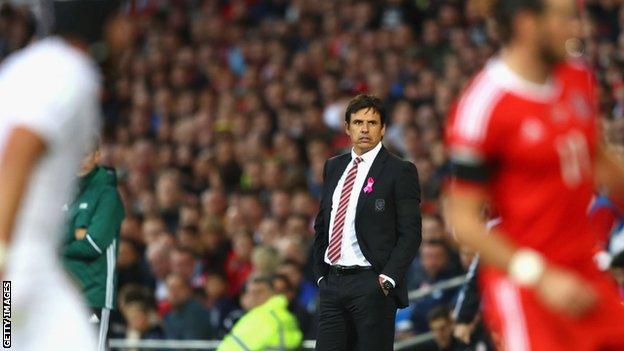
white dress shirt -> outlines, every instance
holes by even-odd
[[[363,154],[358,156],[352,148],[351,153],[351,159],[338,182],[333,194],[332,201],[332,208],[330,216],[329,244],[333,235],[334,223],[338,208],[342,191],[348,172],[354,165],[354,159],[358,157],[362,157],[362,162],[359,163],[356,176],[346,211],[342,238],[341,255],[339,259],[333,264],[328,257],[328,251],[329,245],[325,252],[324,260],[328,265],[356,266],[369,267],[371,265],[364,256],[357,241],[355,226],[355,218],[358,199],[365,185],[367,176],[372,165],[382,146],[380,141],[374,148]],[[380,275],[385,279],[390,281],[396,287],[394,280],[384,275]]]

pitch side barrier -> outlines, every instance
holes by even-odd
[[[166,350],[170,351],[181,350],[216,350],[221,340],[140,340],[110,339],[108,344],[111,351],[117,350],[121,351],[130,350]],[[414,301],[431,294],[435,291],[451,289],[462,285],[465,280],[465,275],[455,277],[445,280],[430,286],[410,291],[408,295],[410,301]],[[428,332],[403,340],[395,342],[394,347],[395,351],[405,350],[433,339],[432,333]],[[314,350],[315,346],[315,340],[304,340],[301,350]],[[267,351],[292,351],[290,350],[272,349]]]

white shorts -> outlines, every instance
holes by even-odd
[[[12,336],[12,350],[25,351],[38,351],[42,350],[57,351],[84,351],[97,350],[97,341],[94,328],[88,321],[89,313],[82,298],[63,271],[59,268],[47,267],[34,274],[25,275],[23,270],[19,269],[12,271],[8,268],[6,279],[11,281],[12,314],[11,318]],[[29,260],[36,260],[36,257],[30,257]]]

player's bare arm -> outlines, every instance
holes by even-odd
[[[477,188],[455,188],[451,185],[447,194],[445,213],[446,219],[459,243],[480,253],[480,257],[485,262],[509,273],[512,279],[518,281],[523,285],[534,288],[544,304],[548,306],[553,310],[576,316],[582,315],[592,308],[595,302],[595,293],[589,289],[582,279],[573,274],[549,264],[539,255],[526,249],[517,247],[503,236],[498,229],[487,230],[486,221],[482,214],[487,202],[487,196],[484,190]]]
[[[28,183],[31,172],[36,162],[45,150],[45,144],[40,136],[25,128],[21,127],[16,127],[11,131],[4,151],[0,157],[0,267],[3,267],[6,253],[6,248],[10,241],[17,211],[25,189]]]
[[[479,252],[484,261],[501,269],[505,269],[509,264],[511,257],[516,249],[510,242],[503,237],[493,232],[487,237],[486,219],[482,217],[483,210],[488,202],[486,192],[476,187],[457,189],[451,185],[447,195],[445,213],[447,221],[453,229],[454,236],[460,244],[465,245],[471,250]]]

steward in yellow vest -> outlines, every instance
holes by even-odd
[[[234,326],[231,332],[227,335],[219,346],[217,351],[284,351],[298,350],[301,346],[303,335],[298,325],[297,319],[288,309],[288,299],[282,295],[274,295],[272,281],[268,278],[255,278],[248,283],[245,299],[251,308]]]

